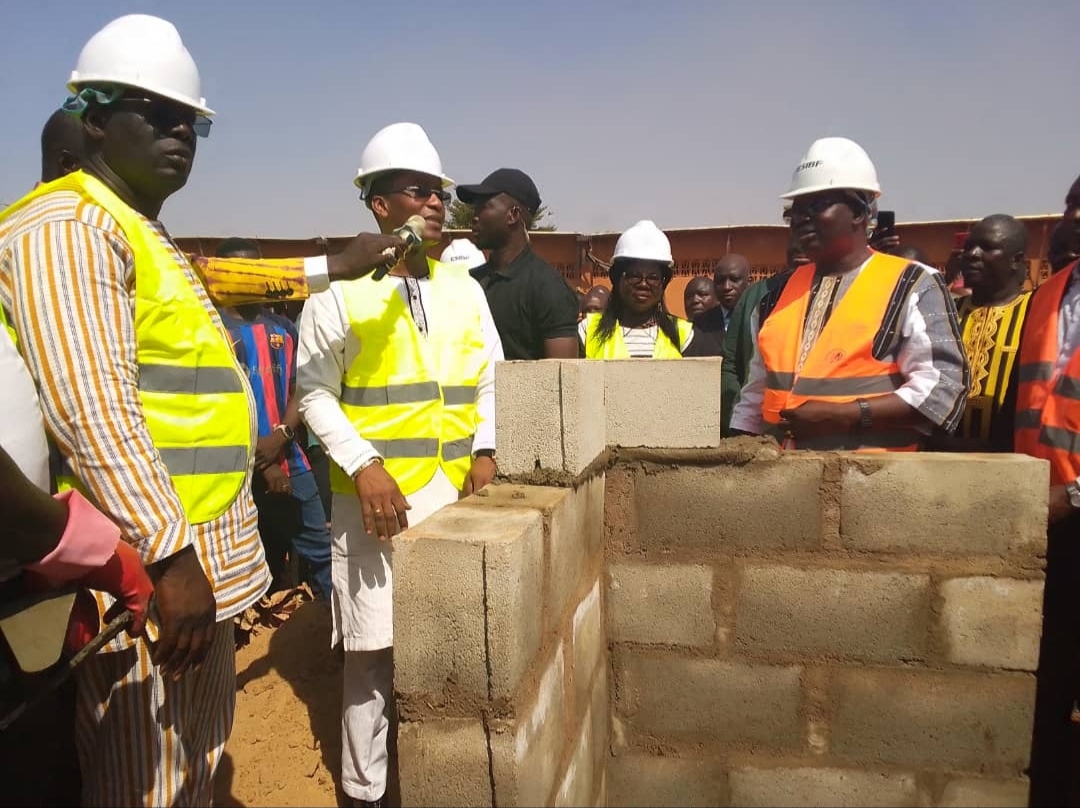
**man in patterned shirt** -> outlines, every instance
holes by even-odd
[[[85,45],[68,87],[76,94],[65,107],[79,114],[86,148],[82,169],[39,187],[0,213],[0,298],[40,397],[45,427],[65,467],[58,482],[84,491],[140,553],[155,583],[156,609],[145,639],[120,638],[80,668],[76,728],[86,805],[209,805],[214,772],[231,727],[236,684],[231,619],[262,595],[269,578],[256,528],[256,512],[249,493],[255,431],[250,387],[238,369],[220,321],[197,274],[157,219],[163,202],[187,183],[198,135],[208,134],[210,111],[201,97],[197,67],[171,23],[145,15],[130,15],[111,22]],[[400,239],[361,235],[342,254],[311,262],[307,286],[366,272],[389,261],[380,251],[401,246]]]

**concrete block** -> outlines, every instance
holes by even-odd
[[[543,515],[538,510],[507,510],[500,514],[499,527],[486,543],[484,549],[490,683],[490,696],[496,699],[512,697],[522,677],[531,666],[542,640],[542,623],[536,619],[543,609],[544,547]]]
[[[598,673],[606,676],[606,667],[602,665],[606,658],[607,641],[604,629],[600,598],[600,579],[596,583],[575,611],[572,622],[572,637],[574,678],[576,687],[575,704],[579,709],[590,701],[590,684]]]
[[[841,505],[842,511],[841,540],[846,547],[863,551],[924,553],[947,555],[993,555],[1017,551],[1034,554],[1044,551],[1049,475],[1047,462],[1017,455],[977,454],[892,453],[851,461],[842,476]]]
[[[563,469],[572,474],[581,474],[607,447],[605,401],[605,362],[582,360],[563,360],[559,362],[561,377],[561,413],[563,428],[562,435],[564,461]]]
[[[595,736],[591,708],[587,708],[575,734],[576,742],[561,783],[554,800],[555,808],[566,808],[591,805],[597,779],[595,747],[597,740]]]
[[[914,806],[918,805],[918,791],[914,773],[892,773],[830,768],[737,768],[730,773],[731,804],[750,807],[765,806]]]
[[[569,611],[577,607],[577,599],[586,584],[585,575],[596,575],[602,564],[602,555],[604,478],[600,476],[592,478],[575,489],[563,489],[567,494],[547,513],[549,574],[545,590],[545,600],[553,620],[558,624]]]
[[[1043,581],[982,577],[950,579],[941,586],[944,605],[940,618],[949,660],[959,664],[1032,671],[1037,667],[1042,621]]]
[[[608,672],[606,666],[595,673],[592,686],[590,709],[594,742],[593,747],[594,756],[593,763],[595,784],[600,786],[609,758],[611,733],[610,729],[611,721],[611,706],[608,682]]]
[[[556,361],[504,361],[495,364],[496,396],[495,424],[499,466],[502,472],[508,474],[519,474],[532,472],[539,468],[557,470],[562,470],[564,465],[561,396],[560,363]]]
[[[797,550],[821,546],[822,512],[821,491],[823,464],[821,457],[785,457],[775,461],[752,462],[744,465],[707,468],[684,466],[638,475],[634,487],[640,544],[647,550],[658,553],[685,548],[729,552],[733,550]]]
[[[539,641],[539,631],[532,616],[540,607],[540,573],[542,553],[542,521],[539,512],[527,509],[507,509],[493,520],[490,509],[457,502],[394,539],[395,688],[402,693],[440,692],[450,679],[465,692],[488,699],[487,641],[492,648],[492,677],[500,695],[506,695],[526,666]],[[487,597],[485,601],[485,556],[487,560]],[[485,607],[488,626],[485,640]]]
[[[706,646],[714,643],[716,624],[712,609],[713,570],[705,565],[625,563],[613,563],[609,568],[608,606],[611,617],[612,637],[615,641],[695,646]]]
[[[739,574],[735,643],[739,650],[753,652],[797,652],[834,654],[869,660],[893,661],[923,658],[926,649],[930,606],[930,583],[929,576],[830,569],[798,569],[787,566],[745,566]]]
[[[539,680],[535,699],[529,708],[520,710],[516,720],[495,722],[497,729],[491,736],[492,756],[497,800],[498,805],[547,805],[554,787],[563,750],[565,733],[565,654],[561,644]]]
[[[674,361],[667,360],[611,360],[604,362],[607,441],[608,445],[631,447],[669,448],[716,447],[720,440],[720,361],[717,357]]]
[[[625,722],[640,733],[675,739],[761,744],[777,749],[793,749],[802,742],[800,667],[753,665],[702,658],[688,658],[667,654],[638,652],[620,650],[617,687],[618,709]]]
[[[610,758],[608,765],[609,805],[630,808],[652,808],[656,806],[685,806],[705,808],[729,804],[726,798],[726,777],[719,763],[714,759],[677,758],[639,754],[631,754]]]
[[[548,569],[544,582],[545,632],[560,623],[567,610],[577,606],[576,598],[584,584],[582,576],[591,569],[600,567],[602,554],[605,476],[598,475],[573,488],[503,484],[488,487],[482,495],[469,500],[478,507],[501,508],[532,508],[543,513],[547,548]]]
[[[1026,808],[1029,803],[1029,782],[1025,779],[1007,780],[1003,781],[979,779],[956,779],[946,785],[940,804],[941,808]]]
[[[1035,677],[1022,674],[977,674],[887,669],[837,669],[832,672],[831,699],[833,706],[829,747],[836,757],[860,764],[885,764],[1020,774],[1028,762],[1033,721]]]
[[[487,741],[482,723],[476,719],[442,719],[416,723],[402,723],[398,732],[398,753],[400,761],[400,787],[402,804],[413,806],[494,806],[489,773]]]

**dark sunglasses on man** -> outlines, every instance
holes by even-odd
[[[123,96],[107,105],[109,109],[131,111],[137,113],[159,132],[168,132],[180,125],[188,125],[197,137],[208,137],[212,121],[207,117],[188,107],[166,100],[132,96]]]

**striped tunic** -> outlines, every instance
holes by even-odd
[[[193,544],[212,585],[220,621],[233,617],[257,599],[269,586],[269,575],[257,529],[257,513],[250,495],[251,464],[241,494],[223,516],[202,525],[189,524],[167,471],[152,442],[139,399],[133,288],[135,280],[134,256],[119,226],[103,209],[71,192],[54,192],[38,199],[0,225],[0,299],[19,335],[22,352],[39,391],[45,426],[55,445],[97,505],[119,525],[127,541],[139,549],[146,563],[156,562]],[[221,327],[220,319],[197,274],[159,223],[146,220],[178,261],[213,321]],[[254,446],[256,431],[252,393],[245,381],[251,414],[250,435]],[[114,644],[113,650],[132,645],[124,634]]]

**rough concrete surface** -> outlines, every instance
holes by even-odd
[[[703,808],[729,804],[727,798],[726,775],[720,762],[711,758],[678,758],[644,754],[626,754],[611,758],[608,763],[609,805],[624,808],[652,808],[656,806],[688,806],[692,808]]]
[[[749,652],[828,653],[870,660],[897,661],[923,658],[927,650],[930,581],[928,576],[886,572],[881,573],[833,569],[799,569],[784,565],[768,566],[746,565],[739,571],[735,646]]]
[[[960,664],[1034,671],[1037,665],[1042,623],[1043,582],[1039,580],[1020,580],[984,577],[950,579],[941,585],[944,604],[941,619],[950,661]]]
[[[563,425],[560,399],[561,393],[560,362],[504,361],[495,364],[495,379],[497,392],[495,420],[498,450],[498,465],[504,474],[529,473],[539,468],[563,470],[564,460],[562,441]]]
[[[1028,804],[1029,781],[1020,779],[1001,781],[978,779],[956,779],[947,784],[939,805],[943,808],[1025,808]]]
[[[593,587],[575,610],[571,625],[576,695],[575,703],[579,705],[587,703],[590,699],[589,686],[597,672],[606,675],[605,661],[607,644],[601,606],[600,580],[598,579]]]
[[[714,643],[716,624],[712,609],[713,571],[711,567],[685,564],[657,564],[622,562],[610,564],[608,575],[608,600],[613,640],[619,642],[653,643],[690,646],[706,646]]]
[[[739,768],[730,772],[731,804],[741,806],[839,806],[918,806],[918,790],[914,775],[832,768]]]
[[[665,448],[674,447],[715,447],[720,441],[720,376],[721,360],[717,358],[697,358],[675,362],[662,360],[610,360],[604,362],[607,444],[612,446]]]
[[[640,544],[651,553],[661,554],[686,548],[723,552],[741,549],[804,549],[819,546],[822,534],[822,506],[820,494],[823,466],[820,457],[786,457],[779,461],[713,468],[679,466],[639,475],[635,481],[635,502]]]
[[[1016,455],[980,455],[917,453],[886,453],[869,460],[852,461],[842,476],[841,506],[843,515],[841,537],[845,546],[858,550],[965,555],[990,555],[1018,551],[1037,553],[1044,549],[1049,481],[1047,462]]]
[[[624,721],[639,733],[656,736],[689,739],[702,738],[733,743],[760,744],[779,749],[798,747],[802,742],[800,674],[799,667],[755,665],[621,649],[617,659],[617,707]]]
[[[491,736],[493,768],[499,805],[546,805],[554,786],[564,741],[565,687],[565,654],[561,645],[548,663],[538,687],[535,700],[529,709],[520,711],[515,721],[498,722],[499,731]]]
[[[409,764],[400,767],[401,796],[403,806],[493,806],[489,773],[487,743],[483,725],[479,719],[443,719],[421,723],[403,723],[399,729],[398,740],[399,756]]]
[[[994,772],[1019,774],[1028,761],[1033,718],[1035,678],[1024,674],[984,674],[882,669],[840,669],[833,671],[830,748],[833,753],[852,762],[917,766],[926,768]]]

